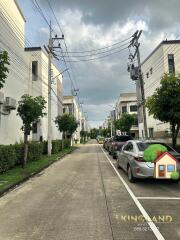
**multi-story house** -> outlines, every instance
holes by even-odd
[[[23,133],[21,129],[22,125],[22,120],[17,114],[17,104],[23,94],[28,94],[35,96],[43,96],[47,102],[48,86],[48,58],[44,51],[40,48],[25,48],[25,25],[26,21],[20,8],[16,0],[12,0],[6,1],[0,0],[0,51],[6,50],[8,53],[10,61],[9,69],[9,73],[3,88],[0,91],[0,144],[12,144],[23,140]],[[52,63],[52,70],[53,74],[52,83],[52,139],[60,139],[61,135],[55,125],[54,120],[57,115],[62,114],[63,109],[62,102],[62,76],[57,68]],[[47,140],[47,115],[38,124],[34,124],[33,133],[29,138],[33,140]],[[46,107],[46,112],[49,110]]]
[[[179,56],[180,48],[180,40],[171,40],[169,41],[162,41],[154,50],[143,62],[141,65],[141,68],[143,75],[145,94],[145,96],[146,100],[149,96],[152,96],[155,91],[160,85],[160,81],[164,73],[172,73],[179,74],[180,72],[180,54]],[[148,136],[151,138],[164,138],[170,131],[170,126],[168,123],[164,123],[160,121],[153,118],[153,116],[149,116],[146,108],[147,125],[148,129]],[[143,123],[139,123],[139,134],[142,139],[144,136]],[[171,109],[167,109],[168,112]]]
[[[63,113],[67,113],[73,116],[75,116],[74,117],[78,123],[78,127],[76,131],[73,135],[73,140],[77,140],[79,143],[80,139],[80,131],[83,130],[84,124],[83,118],[83,114],[81,112],[80,107],[76,100],[75,96],[69,95],[71,96],[64,96],[63,99]]]
[[[115,109],[116,115],[116,119],[119,119],[122,115],[123,113],[127,113],[137,115],[137,100],[136,93],[121,93],[116,104]],[[135,122],[130,131],[132,136],[136,138],[138,138],[139,135],[138,122]],[[120,134],[120,131],[117,132]]]
[[[30,47],[25,49],[26,54],[29,61],[29,69],[30,69],[29,73],[28,90],[28,94],[34,96],[34,97],[39,96],[43,96],[46,101],[46,112],[48,112],[48,57],[45,51],[40,47]],[[51,115],[52,137],[53,140],[62,138],[62,134],[58,130],[54,122],[57,115],[62,115],[63,111],[63,102],[62,79],[62,75],[56,66],[53,63],[51,66],[52,75],[51,94]],[[33,129],[32,138],[34,140],[47,140],[48,131],[48,119],[46,114],[40,121],[41,122],[36,123]]]
[[[6,1],[0,0],[0,51],[6,50],[8,53],[10,61],[9,69],[9,73],[3,88],[0,91],[0,144],[11,144],[23,140],[23,133],[21,130],[22,122],[19,116],[17,116],[16,106],[22,95],[27,92],[28,84],[28,68],[26,58],[24,51],[25,43],[25,23],[26,21],[23,14],[20,9],[18,4],[16,0]]]

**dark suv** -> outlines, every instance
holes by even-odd
[[[124,145],[126,141],[130,140],[134,140],[133,139],[131,136],[127,135],[117,135],[113,137],[110,144],[109,149],[109,154],[111,154],[115,160],[117,157],[117,153],[119,150],[120,152],[123,145]]]

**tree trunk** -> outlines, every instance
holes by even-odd
[[[24,155],[23,164],[23,168],[24,168],[27,162],[28,150],[28,134],[27,129],[25,129],[24,134]]]
[[[64,131],[62,134],[62,151],[64,148]]]

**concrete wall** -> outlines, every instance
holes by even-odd
[[[28,74],[25,55],[24,50],[24,34],[25,20],[18,8],[14,0],[0,0],[0,50],[5,50],[8,52],[10,59],[9,73],[4,88],[0,90],[0,92],[3,92],[5,97],[10,97],[16,99],[16,101],[19,101],[22,95],[27,92],[28,84]],[[2,115],[2,106],[1,104],[0,125],[0,144],[12,144],[16,142],[23,140],[23,134],[21,130],[22,122],[20,118],[16,116],[17,112],[16,110],[11,111],[8,115]]]

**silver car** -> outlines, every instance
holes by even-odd
[[[154,173],[154,163],[149,162],[145,162],[143,158],[143,154],[145,149],[151,144],[155,144],[156,143],[161,144],[167,147],[168,151],[177,159],[180,161],[180,154],[178,153],[172,148],[168,145],[162,142],[152,141],[149,140],[145,141],[133,140],[131,140],[126,142],[126,143],[122,148],[121,152],[118,153],[117,163],[117,167],[123,169],[128,174],[128,178],[130,182],[135,182],[136,178],[152,178]],[[178,169],[180,172],[180,164],[178,165]]]

